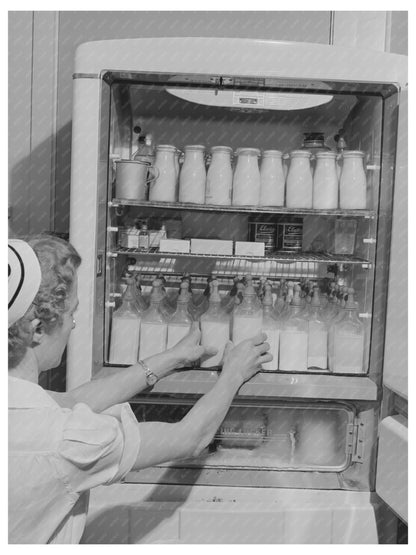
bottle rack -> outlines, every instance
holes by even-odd
[[[370,269],[371,265],[368,260],[350,255],[336,255],[329,253],[310,253],[305,252],[287,253],[278,253],[265,257],[247,257],[184,253],[162,253],[156,247],[143,251],[130,248],[120,247],[108,254],[113,258],[124,255],[136,261],[126,259],[129,271],[136,271],[142,274],[156,274],[161,273],[172,276],[188,273],[192,276],[200,276],[211,274],[221,278],[250,274],[254,277],[283,278],[320,278],[327,277],[330,266],[341,266],[359,265],[365,269]]]

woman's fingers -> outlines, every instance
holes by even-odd
[[[255,346],[261,345],[261,344],[265,342],[267,338],[267,334],[263,332],[260,332],[254,336],[251,340]]]
[[[273,360],[273,356],[269,353],[267,353],[262,355],[261,355],[258,360],[260,361],[260,364],[264,364],[265,363],[270,362]]]
[[[267,352],[270,348],[270,344],[266,342],[264,342],[256,347],[257,352],[261,355]]]

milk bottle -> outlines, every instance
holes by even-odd
[[[167,337],[167,321],[161,310],[161,306],[164,296],[162,290],[162,284],[160,280],[154,280],[153,285],[153,289],[150,298],[150,308],[142,315],[139,359],[144,359],[164,351],[166,349]]]
[[[307,371],[308,355],[308,322],[302,315],[302,303],[300,297],[300,287],[295,284],[294,291],[294,295],[289,310],[288,318],[284,320],[280,334],[279,369],[286,371]]]
[[[231,162],[232,148],[225,146],[216,146],[211,148],[212,159],[207,173],[206,190],[205,200],[207,204],[224,205],[231,205],[231,197],[233,173],[232,171]]]
[[[135,303],[134,292],[134,280],[130,277],[127,282],[128,284],[120,308],[115,311],[112,318],[109,362],[113,364],[127,364],[129,365],[137,363],[140,335],[140,331],[141,315]]]
[[[343,318],[332,326],[330,333],[331,338],[330,345],[329,367],[332,372],[337,373],[359,374],[364,373],[363,363],[364,351],[364,326],[358,317],[357,312],[357,305],[354,300],[354,289],[349,289],[347,301],[343,311]]]
[[[178,298],[176,310],[168,324],[167,339],[167,347],[168,349],[174,346],[184,337],[188,334],[192,323],[192,318],[188,311],[188,306],[190,295],[188,292],[188,284],[183,282],[181,284],[181,291]]]
[[[270,284],[265,284],[265,292],[263,300],[263,318],[262,331],[267,334],[267,341],[270,345],[270,349],[269,353],[273,355],[273,360],[262,365],[262,369],[276,371],[278,368],[279,346],[279,336],[280,332],[278,322],[273,313],[273,306],[272,289]]]
[[[241,148],[237,150],[238,159],[233,178],[233,183],[232,204],[238,206],[251,205],[255,206],[259,204],[260,194],[260,173],[258,163],[258,159],[260,155],[260,150],[253,148]]]
[[[285,178],[282,161],[282,152],[275,150],[265,150],[263,155],[260,172],[261,187],[260,190],[260,200],[259,204],[262,206],[284,206],[285,186]]]
[[[313,181],[310,162],[311,156],[311,152],[300,150],[290,152],[290,165],[286,182],[286,206],[289,208],[312,208],[313,186]]]
[[[149,193],[149,200],[153,202],[175,202],[177,198],[176,178],[175,159],[176,147],[172,145],[158,145],[156,148],[156,156],[155,165],[158,171],[158,176],[155,182],[150,186]]]
[[[327,369],[328,365],[327,359],[328,337],[328,328],[323,316],[319,294],[319,288],[315,286],[310,306],[310,310],[308,316],[308,368],[312,368]]]
[[[208,368],[220,365],[222,362],[225,346],[229,340],[229,316],[221,306],[221,298],[218,291],[218,283],[215,279],[212,283],[212,291],[209,300],[209,309],[200,317],[201,335],[201,345],[205,347],[214,347],[219,351],[214,355],[205,360],[201,361],[201,367]]]
[[[243,295],[243,301],[235,309],[233,313],[232,338],[235,345],[242,341],[253,337],[261,331],[263,318],[262,307],[258,305],[258,300],[256,292],[251,283],[245,287]]]
[[[313,209],[334,209],[338,208],[338,178],[336,166],[336,161],[337,153],[328,151],[330,152],[320,152],[316,154],[316,166],[313,178]]]
[[[340,179],[340,209],[366,209],[366,175],[364,167],[364,161],[365,153],[360,151],[351,151],[345,150],[342,155],[342,169]]]
[[[187,145],[185,148],[184,162],[179,177],[179,202],[205,204],[206,173],[205,162],[204,156],[205,147],[201,145]]]

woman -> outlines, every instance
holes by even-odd
[[[148,386],[148,373],[158,378],[208,353],[199,345],[200,331],[195,327],[176,347],[107,377],[95,380],[68,393],[59,394],[45,391],[37,383],[39,373],[58,365],[75,322],[74,315],[78,304],[76,271],[81,261],[74,247],[58,238],[42,236],[28,242],[9,240],[9,543],[75,543],[79,541],[85,526],[89,490],[94,486],[110,484],[121,480],[129,471],[176,459],[198,455],[210,442],[225,416],[234,396],[242,384],[259,370],[262,364],[271,360],[264,334],[227,349],[221,374],[211,391],[201,398],[179,423],[148,422],[138,423],[128,404],[123,402]]]

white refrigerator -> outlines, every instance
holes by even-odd
[[[398,517],[407,521],[407,361],[398,361],[394,346],[403,339],[405,258],[398,256],[406,239],[402,201],[406,194],[407,57],[314,44],[219,38],[149,38],[83,43],[76,52],[74,77],[70,222],[70,239],[83,258],[79,273],[79,309],[68,352],[68,390],[120,365],[109,360],[113,313],[120,305],[126,273],[139,272],[146,292],[156,276],[163,274],[168,290],[175,291],[184,275],[190,276],[195,290],[203,291],[210,276],[216,277],[224,294],[232,290],[233,278],[251,273],[255,283],[267,278],[275,288],[282,280],[314,284],[324,292],[330,283],[353,287],[365,337],[361,372],[333,373],[328,368],[261,372],[242,386],[212,444],[202,456],[130,473],[124,483],[91,492],[90,514],[84,542],[96,543],[394,543]],[[366,207],[357,209],[325,209],[197,204],[116,197],[116,160],[130,160],[136,148],[137,127],[153,135],[157,144],[169,144],[182,151],[189,144],[204,144],[206,151],[217,145],[279,150],[286,153],[300,148],[304,134],[319,132],[333,151],[337,149],[336,134],[344,136],[349,150],[365,152]],[[120,235],[137,222],[147,222],[151,228],[165,224],[170,237],[247,241],[252,222],[262,222],[276,230],[276,249],[265,257],[163,252],[159,247],[142,250],[124,245]],[[217,370],[194,367],[164,378],[152,390],[130,400],[138,420],[180,420],[200,396],[208,391],[218,377]],[[352,251],[345,253],[334,247],[335,222],[352,221],[355,233]],[[280,246],[285,224],[299,223],[301,248],[291,251]]]

